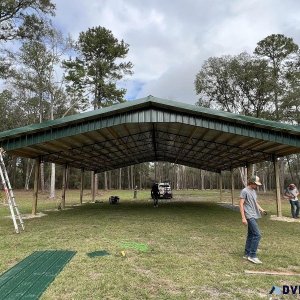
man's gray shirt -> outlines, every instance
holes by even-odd
[[[246,219],[254,218],[256,219],[261,218],[261,215],[259,210],[256,204],[257,195],[255,190],[247,187],[241,191],[240,198],[244,199],[244,210]]]
[[[288,188],[285,190],[285,193],[293,197],[294,198],[289,199],[292,201],[294,201],[298,200],[297,193],[298,195],[298,191],[297,188],[292,189]]]

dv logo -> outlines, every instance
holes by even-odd
[[[290,285],[291,286],[285,285],[283,285],[282,292],[284,294],[291,294],[296,295],[297,293],[300,294],[300,286],[296,286]]]
[[[276,295],[284,295],[291,294],[293,295],[300,294],[300,286],[287,285],[283,285],[282,288],[277,286],[273,286],[270,291],[269,294]]]

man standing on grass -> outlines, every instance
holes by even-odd
[[[300,210],[298,198],[299,192],[295,185],[296,184],[291,183],[287,188],[285,191],[285,196],[289,199],[291,206],[291,213],[293,218],[299,218],[299,208]]]
[[[153,185],[151,191],[151,196],[154,202],[154,207],[158,207],[159,190],[158,184],[159,183],[153,183]]]
[[[257,186],[261,185],[259,177],[253,175],[248,182],[248,186],[244,188],[241,192],[240,197],[240,210],[242,218],[242,223],[248,227],[248,231],[247,235],[244,258],[256,264],[262,263],[257,257],[257,251],[259,243],[261,238],[261,234],[257,223],[257,219],[261,218],[260,212],[267,213],[257,202],[257,196],[256,192]]]

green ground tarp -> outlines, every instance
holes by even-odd
[[[36,251],[0,276],[0,299],[11,299],[15,300],[20,299],[38,299],[64,267],[72,258],[77,253],[74,251],[69,251],[55,250],[51,251]]]

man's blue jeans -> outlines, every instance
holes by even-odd
[[[299,204],[298,200],[294,201],[290,200],[291,208],[291,213],[293,218],[298,218],[299,216]]]
[[[246,243],[245,248],[245,255],[253,258],[256,257],[256,253],[258,248],[259,242],[261,238],[261,234],[258,226],[257,221],[255,218],[249,218],[251,219],[247,219],[248,225],[248,231]]]

